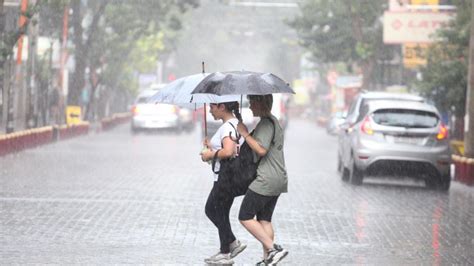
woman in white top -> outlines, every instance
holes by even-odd
[[[236,239],[232,231],[229,218],[229,213],[234,200],[234,196],[224,193],[220,193],[218,184],[218,174],[214,173],[214,184],[206,203],[205,212],[208,217],[218,229],[220,244],[220,250],[217,254],[205,259],[205,262],[211,264],[229,264],[234,263],[232,259],[247,247]],[[243,138],[238,138],[236,130],[237,124],[242,121],[238,102],[229,102],[225,103],[210,104],[210,114],[217,120],[221,120],[224,122],[212,137],[210,141],[206,139],[204,142],[206,149],[201,152],[201,159],[206,162],[212,161],[217,152],[216,164],[215,162],[214,171],[218,172],[220,165],[220,160],[229,158],[235,156],[239,145],[243,143]]]

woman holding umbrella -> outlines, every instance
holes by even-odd
[[[228,72],[217,72],[207,75],[190,94],[237,95],[247,95],[253,115],[261,118],[252,135],[248,133],[247,128],[242,123],[238,123],[238,133],[243,136],[248,145],[261,160],[258,164],[256,178],[250,185],[242,202],[239,214],[239,219],[242,224],[263,246],[263,260],[257,264],[262,265],[274,265],[281,261],[289,252],[273,242],[274,232],[271,220],[273,212],[280,194],[287,192],[287,184],[288,180],[283,151],[283,131],[277,120],[271,113],[273,101],[272,93],[289,93],[294,94],[294,92],[284,80],[271,73],[263,73],[244,71],[232,71]]]
[[[248,145],[255,153],[259,157],[263,157],[258,165],[256,178],[250,185],[241,204],[239,215],[239,219],[241,223],[256,239],[260,241],[263,247],[263,260],[256,265],[274,265],[286,256],[289,252],[280,246],[274,243],[274,230],[271,222],[274,209],[280,194],[287,192],[287,187],[288,179],[285,164],[283,150],[284,138],[283,131],[277,120],[271,113],[273,98],[271,94],[265,95],[249,95],[248,97],[253,115],[261,118],[254,131],[253,134],[249,134],[247,129],[244,124],[238,123],[238,133],[243,136]]]
[[[218,103],[210,104],[210,114],[217,120],[221,120],[224,122],[210,140],[206,138],[204,142],[205,149],[201,153],[201,159],[206,162],[216,159],[213,164],[214,180],[213,187],[208,197],[205,208],[205,212],[207,216],[213,223],[217,227],[220,241],[220,250],[217,254],[205,259],[205,262],[211,264],[233,264],[232,258],[236,256],[247,247],[236,239],[232,231],[229,217],[229,213],[234,200],[233,196],[227,193],[221,192],[218,183],[219,176],[214,172],[218,172],[220,166],[219,161],[236,155],[238,149],[237,145],[241,145],[244,140],[237,136],[237,124],[243,120],[240,115],[238,102],[226,102],[224,103]]]

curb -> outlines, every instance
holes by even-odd
[[[83,135],[87,135],[92,127],[89,122],[82,122],[72,125],[63,125],[49,126],[25,130],[2,135],[0,135],[0,156],[2,156],[24,150],[51,143],[60,140],[64,140]],[[126,122],[131,118],[131,114],[127,113],[113,114],[111,117],[102,119],[100,123],[100,129],[96,128],[96,132],[109,130],[122,123]]]
[[[101,126],[101,130],[104,131],[109,130],[115,127],[120,124],[121,124],[130,120],[132,116],[130,113],[120,113],[116,114],[113,114],[111,117],[107,118],[103,118],[100,122]]]
[[[469,186],[473,186],[474,184],[474,158],[470,158],[457,155],[452,155],[452,159],[455,165],[455,180],[456,180]]]

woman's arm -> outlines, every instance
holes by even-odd
[[[257,140],[250,135],[245,125],[241,123],[237,124],[237,129],[240,135],[243,136],[245,140],[249,146],[259,157],[263,157],[267,154],[268,150],[266,149],[257,142]]]
[[[235,147],[235,142],[230,139],[230,137],[225,137],[222,141],[223,147],[218,153],[218,159],[224,159],[229,158],[234,155]],[[203,161],[208,161],[213,159],[217,151],[215,150],[209,150],[202,152],[201,155]]]
[[[268,151],[267,149],[266,149],[258,143],[256,139],[251,136],[253,135],[248,134],[247,135],[243,135],[245,139],[245,140],[251,149],[260,157],[262,157],[266,155]]]

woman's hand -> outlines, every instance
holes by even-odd
[[[201,152],[200,154],[201,156],[202,161],[205,162],[212,160],[214,155],[214,151],[211,150],[207,148],[204,148]]]
[[[237,126],[237,130],[239,134],[245,138],[245,137],[249,135],[247,127],[242,123],[240,121]]]

